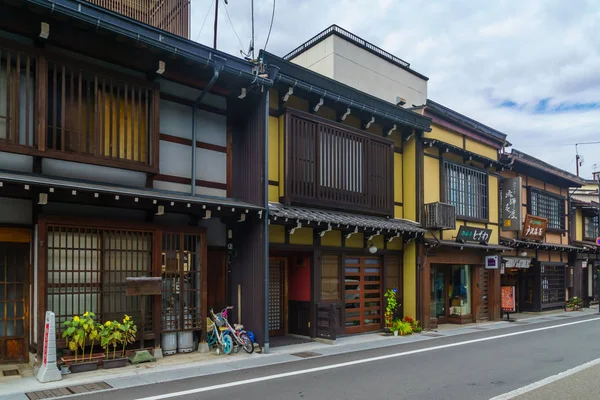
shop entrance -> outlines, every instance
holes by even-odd
[[[283,335],[285,332],[284,321],[285,309],[285,282],[286,258],[272,258],[269,259],[269,277],[268,300],[268,320],[269,336],[276,336]]]
[[[25,362],[27,357],[27,336],[28,298],[27,277],[29,253],[29,245],[25,243],[0,243],[0,363],[11,362]]]
[[[477,320],[480,321],[490,321],[490,307],[489,309],[490,301],[490,287],[489,282],[490,278],[490,274],[488,270],[482,267],[479,267],[479,281],[477,284],[479,289],[479,293],[480,297],[479,302]]]
[[[431,265],[430,285],[430,316],[437,318],[439,324],[450,323],[468,323],[473,321],[472,306],[472,279],[471,275],[472,269],[470,265],[456,265],[435,264]]]
[[[344,259],[345,305],[345,319],[346,333],[356,333],[376,330],[381,328],[382,318],[382,264],[380,258],[366,257],[349,257]]]

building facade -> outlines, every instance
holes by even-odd
[[[265,157],[269,81],[251,64],[98,7],[78,1],[18,1],[0,4],[0,23],[0,258],[0,362],[21,362],[42,350],[45,311],[54,311],[59,340],[63,321],[91,310],[102,320],[121,319],[125,312],[137,321],[141,337],[159,346],[162,335],[173,333],[191,334],[196,342],[202,341],[208,308],[235,304],[237,317],[247,322],[261,345],[265,344],[265,296],[261,283],[265,278],[266,208]],[[162,277],[162,294],[148,299],[144,316],[140,297],[126,297],[126,277]],[[242,88],[256,87],[241,97]]]

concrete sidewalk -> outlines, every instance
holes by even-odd
[[[534,324],[539,322],[558,321],[583,316],[597,314],[598,308],[593,308],[575,312],[558,311],[540,314],[522,314],[513,322],[502,321],[462,325],[442,325],[439,329],[402,337],[393,337],[379,332],[338,338],[334,344],[327,344],[319,342],[312,342],[295,345],[272,348],[269,354],[246,354],[242,351],[237,354],[217,356],[214,352],[181,354],[163,358],[154,363],[149,363],[108,370],[100,369],[90,372],[68,375],[61,381],[43,384],[31,375],[0,382],[0,399],[28,399],[23,392],[30,392],[74,386],[98,382],[103,382],[114,388],[124,388],[221,373],[301,360],[307,354],[296,354],[310,352],[320,356],[326,356],[429,340],[483,331],[499,330],[521,324]]]

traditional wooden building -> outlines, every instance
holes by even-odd
[[[417,165],[416,138],[429,129],[430,120],[400,106],[384,101],[266,52],[262,52],[261,56],[272,74],[274,85],[270,92],[268,156],[269,210],[269,262],[268,319],[270,336],[289,334],[325,337],[382,329],[384,322],[384,290],[395,287],[399,288],[400,315],[416,315],[416,242],[425,232],[415,221],[417,207],[414,174]]]
[[[569,188],[578,188],[586,182],[574,175],[517,150],[513,149],[510,153],[504,153],[501,160],[510,167],[502,171],[501,192],[503,209],[511,210],[512,215],[504,215],[502,220],[501,243],[513,249],[512,253],[506,253],[501,282],[503,290],[514,291],[515,301],[514,311],[541,311],[564,307],[567,299],[574,295],[575,269],[575,261],[578,253],[587,253],[587,248],[573,244],[571,239],[575,228],[569,216]]]
[[[209,307],[237,306],[235,314],[247,323],[261,345],[265,339],[266,192],[265,155],[270,80],[254,65],[85,2],[73,0],[18,0],[0,3],[0,362],[26,361],[29,353],[41,352],[46,309],[55,312],[59,336],[63,320],[93,310],[101,320],[121,318],[127,312],[141,325],[141,299],[125,296],[125,278],[151,276],[163,278],[162,295],[148,300],[146,323],[138,332],[158,345],[161,333],[191,331],[199,342]]]
[[[486,258],[510,249],[499,244],[499,205],[498,190],[499,172],[503,166],[499,159],[501,153],[508,144],[505,134],[476,121],[431,100],[427,100],[427,104],[414,110],[432,118],[432,130],[418,138],[417,158],[421,161],[416,173],[423,226],[430,230],[420,253],[423,263],[419,279],[420,311],[426,327],[444,323],[466,323],[500,319],[500,270],[486,268]]]

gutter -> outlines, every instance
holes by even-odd
[[[215,51],[209,50],[204,46],[189,40],[102,8],[81,0],[23,0],[25,4],[34,5],[49,10],[51,14],[59,14],[68,16],[87,23],[93,26],[98,30],[104,29],[156,49],[164,51],[213,68],[217,66],[211,58]],[[222,67],[222,71],[243,80],[271,86],[272,80],[259,77],[251,72],[252,66],[247,62],[218,51],[220,57],[227,61]]]
[[[196,197],[196,150],[197,136],[196,119],[197,107],[202,101],[205,95],[207,94],[218,79],[220,75],[221,66],[220,68],[214,66],[213,72],[213,76],[205,87],[202,92],[195,101],[192,110],[192,144],[191,148],[192,152],[191,180],[191,195]]]
[[[328,99],[335,103],[340,103],[362,112],[366,112],[380,118],[428,132],[431,132],[431,128],[427,126],[424,126],[405,118],[399,118],[393,114],[380,111],[377,109],[363,103],[357,102],[345,97],[338,95],[334,93],[325,91],[317,87],[282,74],[279,74],[274,77],[274,82],[279,82],[293,87],[297,87],[310,93],[313,93],[323,98]],[[415,114],[415,117],[423,118],[420,114]],[[402,111],[410,112],[411,111],[403,110]],[[271,66],[272,68],[276,66]]]

